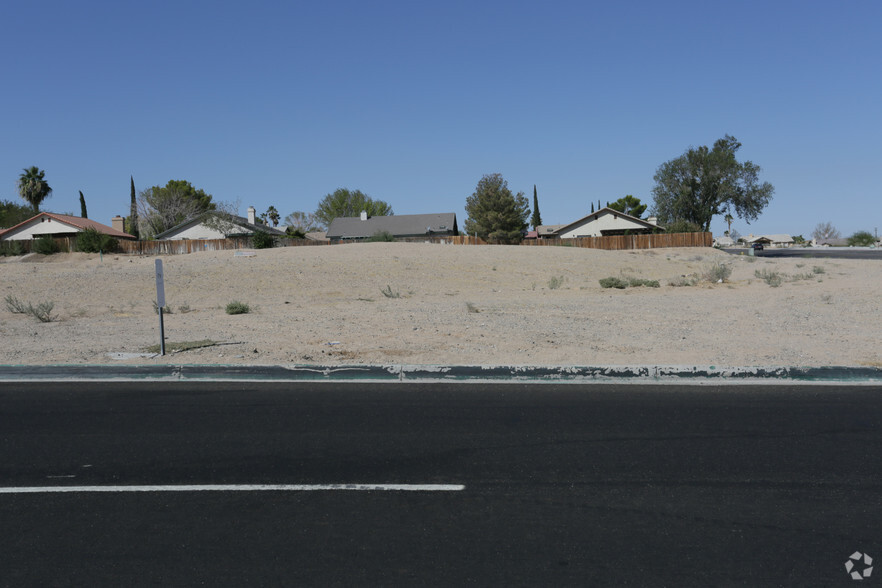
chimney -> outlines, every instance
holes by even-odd
[[[247,210],[247,217],[248,223],[253,225],[256,224],[256,211],[254,207],[253,206],[249,206]]]
[[[117,215],[111,219],[111,225],[113,229],[121,232],[125,232],[125,228],[124,217]]]
[[[368,218],[367,212],[366,211],[362,211],[360,215],[361,222],[362,221],[366,221]]]
[[[658,221],[657,217],[652,216],[647,218],[647,222],[652,225],[656,226],[658,225]]]

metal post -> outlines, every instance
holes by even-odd
[[[163,309],[160,305],[159,310],[160,336],[161,341],[160,346],[160,355],[163,356],[165,355],[165,345],[164,328],[163,313]]]

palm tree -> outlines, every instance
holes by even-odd
[[[268,209],[265,214],[269,219],[272,223],[274,227],[278,226],[279,221],[280,219],[280,215],[275,207],[271,205]]]
[[[731,225],[734,218],[731,214],[727,213],[725,217],[724,216],[725,223],[726,221],[728,225],[728,229],[727,234],[731,233]]]
[[[41,202],[51,194],[52,190],[45,180],[45,172],[39,169],[35,166],[23,169],[24,173],[19,176],[18,187],[19,195],[33,207],[35,213],[38,213]]]

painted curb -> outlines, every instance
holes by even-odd
[[[96,365],[52,365],[46,366],[8,365],[0,367],[0,381],[101,381],[105,380],[184,381],[323,381],[430,382],[439,381],[462,382],[522,382],[545,383],[636,382],[680,383],[699,382],[825,382],[882,383],[882,368],[837,366],[809,367],[733,367],[699,366],[445,366],[419,365],[363,365],[341,366],[291,365],[264,366],[254,365],[138,365],[118,366]]]

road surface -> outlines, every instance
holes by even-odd
[[[845,563],[861,574],[870,566],[849,558],[854,552],[882,559],[882,390],[877,386],[726,386],[435,384],[154,383],[4,384],[0,390],[0,576],[1,586],[264,585],[352,586],[357,585],[544,585],[565,586],[852,585]],[[882,581],[881,569],[863,584]]]

